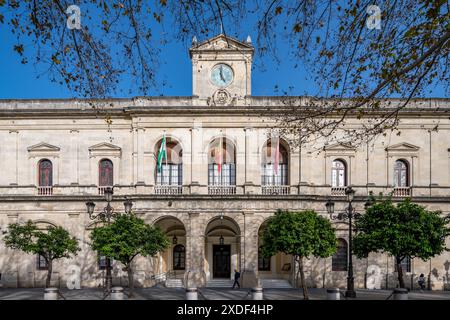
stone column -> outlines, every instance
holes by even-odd
[[[243,221],[243,227],[241,231],[241,286],[245,288],[250,288],[259,286],[259,280],[257,276],[258,260],[258,225],[253,222],[253,212],[244,211],[242,213],[244,217]]]
[[[206,277],[204,269],[205,246],[204,229],[204,222],[199,213],[189,212],[189,224],[186,229],[186,264],[185,287],[202,287],[206,285]]]
[[[137,150],[134,151],[137,152],[137,185],[141,185],[145,184],[144,171],[144,148],[145,150],[144,141],[144,137],[145,129],[141,128],[139,128],[135,131],[137,131]]]
[[[191,168],[190,166],[191,173],[191,193],[196,194],[200,193],[200,185],[207,185],[207,169],[203,163],[204,157],[203,142],[203,130],[201,122],[196,122],[191,130]]]

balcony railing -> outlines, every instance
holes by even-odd
[[[156,185],[155,188],[155,194],[164,195],[171,195],[182,194],[182,186],[178,185]]]
[[[220,185],[212,185],[208,186],[208,194],[211,195],[232,195],[236,194],[236,186]]]
[[[290,186],[284,185],[263,185],[262,188],[262,194],[265,195],[286,195],[290,194]]]
[[[38,195],[52,195],[53,193],[53,187],[51,186],[39,186],[38,189]]]
[[[345,196],[345,191],[346,187],[332,187],[331,190],[331,195],[334,196]]]
[[[113,188],[113,186],[99,186],[98,189],[98,194],[100,195],[104,195],[106,189],[109,188]]]
[[[396,197],[407,197],[411,196],[411,188],[409,187],[395,187],[393,191],[393,196]]]

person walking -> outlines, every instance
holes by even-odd
[[[421,274],[420,275],[418,281],[418,283],[420,287],[421,290],[424,290],[425,288],[425,277],[423,273]]]
[[[234,273],[235,271],[234,277],[234,281],[232,289],[234,289],[237,284],[238,288],[240,288],[239,280],[240,278],[240,274],[235,268]]]

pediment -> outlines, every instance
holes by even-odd
[[[326,151],[355,151],[356,148],[352,146],[342,143],[337,143],[327,146],[325,146],[324,149]]]
[[[121,148],[117,146],[110,143],[103,142],[89,147],[89,151],[121,151]]]
[[[199,51],[218,50],[249,50],[253,51],[254,49],[250,43],[246,42],[242,42],[234,38],[222,34],[192,46],[191,50]]]
[[[42,142],[35,145],[31,146],[27,148],[28,152],[59,152],[60,150],[60,148],[59,147],[46,143]]]
[[[388,147],[384,150],[388,151],[392,151],[411,152],[415,152],[419,150],[420,148],[420,147],[407,143],[403,142],[403,143],[396,144]]]
[[[121,155],[121,148],[118,146],[114,145],[110,143],[103,142],[92,146],[88,148],[90,156],[91,157],[100,157],[105,156],[120,157]]]

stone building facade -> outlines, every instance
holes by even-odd
[[[93,200],[98,213],[105,204],[103,193],[106,187],[114,187],[113,207],[120,212],[126,198],[133,200],[133,212],[149,223],[159,225],[171,239],[171,248],[157,257],[136,259],[135,285],[151,286],[160,281],[176,279],[184,286],[205,286],[217,279],[233,279],[233,269],[241,270],[243,285],[249,287],[257,283],[270,284],[270,280],[281,279],[294,283],[295,267],[291,257],[280,254],[265,260],[258,253],[265,222],[278,208],[293,210],[313,209],[326,216],[325,202],[331,198],[336,202],[336,210],[344,210],[345,204],[344,187],[350,185],[356,190],[354,206],[361,213],[369,192],[393,193],[395,201],[409,197],[430,209],[449,213],[450,181],[450,99],[426,99],[412,101],[401,115],[401,135],[388,135],[356,148],[340,145],[329,145],[320,151],[305,146],[295,147],[282,138],[272,139],[269,129],[274,122],[259,115],[264,108],[283,105],[282,97],[259,97],[251,95],[251,69],[254,50],[250,39],[242,42],[220,35],[202,43],[194,43],[190,51],[193,68],[193,94],[189,97],[143,97],[95,101],[95,109],[85,100],[0,100],[0,229],[5,232],[9,223],[32,220],[42,225],[61,225],[80,240],[82,250],[77,257],[56,262],[53,279],[55,285],[62,286],[75,274],[79,274],[82,286],[94,287],[102,284],[104,271],[98,257],[89,248],[89,234],[96,223],[88,217],[85,202]],[[0,241],[0,263],[1,281],[4,286],[23,287],[43,286],[46,266],[37,257],[10,250]],[[307,260],[307,282],[314,287],[345,286],[347,271],[347,223],[333,221],[339,239],[339,251],[333,258]],[[354,259],[356,287],[396,287],[395,258],[379,253],[362,260]],[[405,261],[406,286],[416,286],[418,274],[423,273],[429,276],[432,289],[441,290],[448,287],[449,255],[445,253],[428,261]],[[158,171],[157,156],[164,136],[168,154]],[[115,282],[125,284],[126,276],[116,261],[113,273]],[[347,126],[360,126],[359,120],[350,117]],[[309,99],[299,97],[306,105]]]

